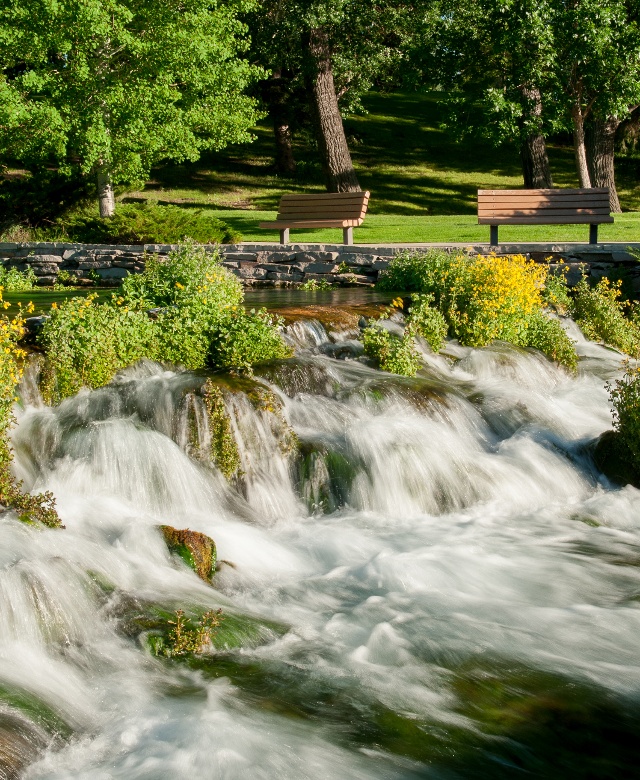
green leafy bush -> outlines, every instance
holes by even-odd
[[[548,272],[542,292],[542,298],[546,306],[561,315],[566,315],[570,313],[572,309],[573,303],[567,282],[567,266],[563,266],[558,270]]]
[[[640,369],[634,369],[628,368],[623,377],[615,382],[614,386],[610,387],[610,398],[613,409],[613,426],[617,436],[617,443],[625,454],[625,458],[637,477],[640,477]]]
[[[211,366],[218,368],[234,366],[247,366],[287,357],[291,354],[279,334],[278,327],[283,323],[280,319],[272,316],[264,309],[247,313],[244,309],[239,308],[230,315],[220,321],[216,330],[212,333],[209,356]]]
[[[22,272],[16,269],[10,269],[0,266],[0,286],[7,292],[20,292],[32,290],[36,286],[37,278],[31,266]]]
[[[542,311],[531,313],[527,334],[527,345],[538,350],[557,363],[566,367],[572,371],[577,370],[578,358],[575,349],[574,343],[569,337],[558,320],[551,317]]]
[[[416,293],[411,296],[411,305],[408,311],[407,325],[411,333],[422,337],[429,345],[433,352],[438,352],[442,346],[448,330],[448,326],[442,313],[431,305],[434,299],[433,295]]]
[[[640,350],[640,329],[634,321],[625,317],[626,303],[620,300],[620,282],[611,282],[606,278],[601,279],[594,287],[590,287],[584,277],[574,289],[573,316],[586,337],[595,341],[601,341],[630,355],[637,356]]]
[[[402,337],[386,329],[375,320],[362,332],[362,340],[365,354],[374,360],[381,370],[410,377],[415,376],[421,365],[420,355],[416,348],[413,334],[406,329]]]
[[[45,349],[47,357],[41,383],[44,398],[54,404],[85,386],[95,388],[108,383],[116,372],[143,357],[173,363],[191,369],[236,365],[247,366],[290,354],[279,334],[280,322],[271,318],[264,311],[247,313],[243,306],[243,291],[239,281],[221,266],[218,256],[194,245],[188,245],[172,253],[164,260],[149,258],[144,274],[127,276],[120,293],[114,295],[111,303],[97,304],[94,296],[70,299],[59,306],[53,304],[50,318],[45,323],[39,335],[39,344]],[[153,318],[145,309],[159,309]]]
[[[191,302],[194,297],[201,297],[204,303],[212,308],[220,309],[240,304],[243,299],[243,289],[238,279],[221,266],[221,255],[217,251],[209,252],[203,247],[189,242],[162,258],[156,255],[145,257],[145,271],[140,274],[129,274],[123,281],[121,289],[122,302],[130,306],[143,307],[155,307],[182,306]]]
[[[53,303],[50,316],[45,322],[38,336],[38,343],[45,349],[47,358],[43,372],[41,387],[45,400],[49,403],[55,403],[75,393],[83,387],[97,388],[108,383],[117,371],[144,357],[155,358],[158,352],[157,331],[156,325],[145,312],[133,310],[126,306],[116,306],[108,303],[98,304],[94,301],[98,297],[94,294],[85,298],[79,297],[69,299],[60,305]]]
[[[238,243],[242,236],[224,222],[203,209],[184,208],[170,205],[164,206],[153,204],[119,204],[114,215],[109,218],[102,218],[94,215],[80,214],[70,215],[53,226],[58,233],[63,230],[71,240],[87,243],[144,244],[152,243],[179,244],[188,239],[204,244],[215,243]]]

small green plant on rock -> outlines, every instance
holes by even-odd
[[[199,619],[189,619],[185,614],[184,610],[179,609],[175,613],[175,619],[167,621],[171,628],[165,636],[150,636],[149,641],[155,655],[168,658],[183,657],[202,654],[211,644],[212,635],[223,620],[221,609],[207,611]]]
[[[317,280],[315,279],[311,279],[301,284],[299,289],[306,291],[323,291],[332,290],[336,289],[335,285],[332,285],[328,280],[324,279]]]

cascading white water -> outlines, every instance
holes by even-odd
[[[297,359],[257,371],[282,402],[284,416],[298,438],[298,454],[286,450],[273,413],[255,408],[242,393],[226,398],[243,472],[240,482],[230,485],[189,446],[187,411],[202,378],[148,364],[132,367],[104,390],[81,393],[52,410],[35,403],[33,386],[13,434],[17,473],[28,489],[54,491],[66,530],[38,529],[3,515],[0,555],[0,759],[6,718],[23,717],[23,752],[27,778],[377,778],[505,776],[520,770],[505,745],[519,743],[515,733],[491,737],[481,711],[468,708],[461,685],[492,675],[513,687],[514,668],[569,681],[632,706],[640,693],[637,640],[640,623],[640,491],[611,485],[595,468],[585,446],[611,424],[605,381],[620,372],[620,356],[578,336],[582,370],[574,379],[537,354],[503,345],[473,351],[450,343],[442,356],[425,353],[425,369],[416,381],[385,375],[354,360],[335,360],[321,353],[327,337],[319,323],[298,323],[292,337],[302,346]],[[246,647],[215,653],[198,669],[157,659],[123,631],[118,616],[123,600],[216,608],[285,626]],[[212,589],[171,557],[156,526],[164,524],[201,531],[215,539],[223,566]],[[16,692],[37,702],[38,718],[15,705]],[[498,763],[484,775],[477,756],[496,753]],[[481,746],[466,765],[464,750],[475,741]]]

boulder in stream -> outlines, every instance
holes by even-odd
[[[176,529],[167,525],[161,525],[160,529],[170,552],[178,556],[205,582],[210,583],[215,572],[217,555],[215,542],[205,534],[187,529]]]

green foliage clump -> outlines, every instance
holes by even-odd
[[[377,320],[366,327],[361,335],[365,354],[373,359],[381,370],[397,374],[411,377],[415,376],[421,365],[420,356],[416,348],[414,335],[406,329],[402,337],[384,328]]]
[[[271,315],[264,309],[247,312],[242,308],[238,308],[232,315],[221,320],[211,339],[209,357],[210,365],[216,368],[233,367],[244,367],[290,356],[291,352],[280,336],[278,328],[282,323],[281,319]]]
[[[242,305],[243,291],[239,281],[221,266],[219,257],[197,246],[188,245],[170,254],[165,261],[151,257],[144,273],[125,278],[120,296],[114,295],[111,303],[97,304],[94,295],[84,298],[73,298],[58,306],[55,302],[37,340],[45,350],[47,358],[42,378],[42,394],[48,402],[55,403],[76,392],[83,386],[94,388],[107,384],[116,372],[144,357],[196,369],[206,367],[245,366],[290,355],[278,331],[280,322],[263,311],[247,313]],[[144,309],[159,309],[153,317]]]
[[[395,299],[379,320],[374,320],[364,329],[362,337],[365,354],[372,358],[382,370],[410,377],[415,376],[421,365],[420,354],[417,349],[415,340],[417,336],[424,338],[435,353],[441,348],[448,330],[446,322],[441,312],[431,306],[434,298],[431,294],[414,293],[411,297],[411,305],[407,312],[404,330],[402,336],[390,331],[382,325],[380,321],[391,314],[394,309],[403,309],[403,302],[401,298]]]
[[[625,317],[626,302],[620,300],[620,281],[612,283],[605,276],[594,287],[590,287],[585,278],[581,279],[574,291],[573,316],[586,337],[591,340],[603,342],[630,355],[637,356],[640,350],[640,329],[634,321]]]
[[[441,348],[448,331],[448,327],[444,317],[440,311],[431,305],[434,299],[434,295],[428,294],[415,293],[411,298],[411,305],[408,311],[407,326],[413,334],[421,336],[429,345],[433,352],[438,352]]]
[[[544,292],[548,269],[520,255],[500,257],[493,254],[486,256],[472,256],[468,254],[452,254],[439,250],[432,250],[424,254],[402,254],[393,259],[388,269],[382,273],[378,285],[380,289],[423,293],[431,296],[430,300],[442,315],[450,333],[464,345],[482,347],[495,340],[504,340],[519,346],[542,349],[547,356],[573,369],[577,361],[573,347],[559,325],[548,324],[543,321],[545,303]],[[560,296],[561,283],[552,282],[547,297],[553,289]]]
[[[83,387],[97,388],[107,384],[116,372],[144,357],[156,357],[158,350],[156,325],[144,312],[107,303],[99,304],[95,303],[96,295],[92,294],[84,298],[78,297],[69,299],[60,305],[52,304],[51,313],[38,335],[38,343],[44,348],[47,358],[42,376],[41,389],[46,402],[55,403],[77,392]]]
[[[7,292],[17,292],[30,291],[36,286],[37,278],[32,268],[28,267],[25,271],[20,271],[16,269],[10,269],[0,266],[0,287]]]
[[[77,214],[58,221],[54,229],[63,230],[71,240],[85,243],[114,244],[179,244],[188,239],[204,244],[223,243],[238,243],[241,239],[241,235],[224,222],[203,209],[188,209],[170,205],[163,206],[155,204],[120,204],[112,217],[103,218],[93,215]]]
[[[576,371],[578,363],[578,357],[575,350],[574,343],[569,337],[558,320],[551,317],[542,311],[532,313],[529,320],[527,335],[528,346],[538,350],[550,359],[572,371]]]
[[[223,391],[209,379],[205,383],[201,391],[207,413],[211,439],[210,446],[210,457],[227,480],[231,479],[240,472],[241,464],[239,452],[225,404]]]
[[[332,285],[328,280],[324,279],[319,280],[311,279],[301,284],[299,289],[312,292],[315,291],[322,291],[331,290],[335,289],[335,285]]]
[[[143,307],[154,307],[183,306],[188,305],[194,296],[201,294],[205,303],[219,309],[241,304],[243,297],[242,286],[238,280],[221,266],[221,257],[218,251],[208,251],[203,247],[190,242],[162,258],[156,255],[145,257],[145,271],[140,274],[129,274],[123,281],[121,291],[123,302],[130,306]]]
[[[554,272],[550,271],[547,275],[541,295],[546,306],[561,315],[567,315],[572,311],[573,303],[567,282],[567,266],[562,266],[559,271]]]
[[[187,618],[184,611],[180,609],[175,612],[175,619],[167,621],[171,628],[164,636],[150,636],[150,644],[155,655],[169,658],[190,656],[202,654],[211,644],[212,637],[223,618],[220,609],[207,611],[200,617],[196,619]]]
[[[610,396],[613,414],[613,426],[618,443],[625,452],[625,459],[631,467],[637,478],[640,478],[640,368],[628,368],[622,378],[616,381],[614,385],[609,387]]]

